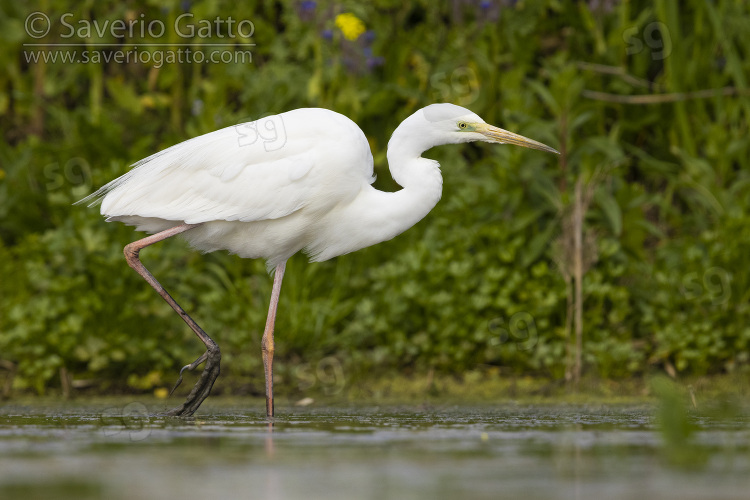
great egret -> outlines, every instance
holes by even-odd
[[[393,179],[404,188],[396,192],[383,192],[373,188],[373,160],[366,137],[353,121],[337,112],[316,108],[299,109],[199,136],[169,148],[136,163],[134,168],[79,202],[101,202],[101,212],[110,221],[119,221],[153,234],[124,247],[127,262],[171,305],[206,346],[206,353],[180,371],[179,384],[185,369],[192,370],[205,361],[204,371],[184,403],[166,414],[191,416],[208,395],[219,373],[220,351],[218,346],[182,309],[142,264],[138,256],[142,248],[179,234],[194,248],[206,252],[225,250],[244,258],[264,258],[274,277],[269,311],[262,340],[267,416],[273,416],[273,385],[274,325],[286,260],[303,249],[313,261],[324,261],[395,237],[421,220],[441,199],[442,179],[438,162],[420,157],[423,152],[437,145],[477,141],[511,144],[560,154],[546,145],[490,125],[474,113],[455,104],[432,104],[413,113],[396,128],[389,142],[387,156]]]

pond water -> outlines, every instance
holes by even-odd
[[[182,419],[151,416],[164,408],[164,403],[121,400],[92,404],[83,402],[51,405],[8,403],[0,407],[0,498],[100,498],[117,499],[178,498],[341,499],[484,498],[639,499],[750,498],[750,429],[746,416],[688,415],[692,430],[683,441],[658,421],[655,406],[572,405],[525,405],[511,404],[476,406],[422,405],[280,408],[271,428],[260,406],[208,400],[194,418]]]

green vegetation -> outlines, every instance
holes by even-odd
[[[444,194],[435,211],[413,229],[389,242],[321,264],[308,264],[298,255],[288,265],[277,325],[278,376],[312,386],[377,376],[473,373],[480,377],[531,376],[560,380],[576,378],[576,329],[581,333],[580,363],[584,376],[617,380],[659,371],[688,376],[747,373],[750,363],[750,147],[750,58],[750,6],[741,1],[561,2],[549,0],[470,2],[225,2],[98,2],[40,1],[33,6],[0,0],[0,130],[4,139],[0,144],[0,379],[15,370],[14,387],[42,392],[68,378],[95,381],[95,387],[147,390],[172,384],[178,368],[198,356],[203,348],[170,308],[125,264],[121,247],[141,235],[120,224],[106,224],[96,210],[71,204],[128,169],[133,162],[190,137],[264,115],[307,106],[331,108],[356,120],[371,141],[380,189],[397,190],[387,171],[386,144],[397,123],[423,105],[444,100],[468,107],[490,122],[558,148],[561,158],[507,146],[472,145],[437,148],[426,154],[443,164]],[[259,344],[271,288],[263,263],[223,254],[200,255],[179,241],[169,241],[143,251],[145,265],[223,348],[223,376],[260,392],[262,375]],[[29,61],[29,54],[60,51],[22,46],[28,43],[78,42],[58,20],[69,11],[68,21],[160,20],[167,28],[163,37],[134,37],[138,43],[227,43],[215,29],[210,37],[182,39],[171,28],[183,12],[193,13],[192,23],[215,18],[253,21],[253,38],[237,38],[230,52],[250,51],[253,60],[242,63],[74,63]],[[24,29],[28,14],[44,11],[53,22],[50,34],[35,40]],[[130,43],[107,32],[88,43]],[[361,34],[352,17],[336,24],[337,14],[353,13],[367,31]],[[575,320],[578,288],[582,296],[581,322]],[[138,48],[142,55],[165,47]]]

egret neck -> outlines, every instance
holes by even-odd
[[[421,153],[440,143],[427,142],[425,137],[417,136],[413,127],[403,127],[404,123],[395,131],[389,143],[387,155],[390,171],[393,178],[403,189],[395,192],[384,192],[369,186],[365,187],[346,212],[354,218],[349,220],[361,229],[361,239],[356,242],[357,249],[392,239],[413,226],[427,215],[442,197],[442,179],[439,163],[433,160],[422,158]]]

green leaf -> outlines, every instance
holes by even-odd
[[[622,211],[615,197],[607,190],[601,187],[595,190],[594,199],[604,214],[612,232],[615,236],[620,236],[622,231]]]

